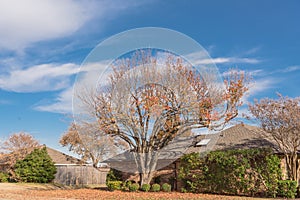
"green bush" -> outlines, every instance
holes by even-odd
[[[159,192],[161,188],[159,184],[156,183],[152,185],[151,190],[151,191],[155,192]]]
[[[246,150],[232,150],[211,152],[205,157],[201,157],[199,153],[194,153],[183,156],[181,160],[181,164],[179,176],[183,183],[185,191],[190,192],[201,192],[236,195],[246,195],[250,196],[257,195],[261,195],[275,197],[278,185],[277,183],[281,176],[280,164],[280,160],[275,154],[274,156],[270,149],[248,149]]]
[[[0,182],[8,182],[9,176],[9,174],[2,172],[0,172]]]
[[[122,181],[108,181],[106,184],[108,188],[109,191],[120,190],[121,189]]]
[[[22,160],[17,161],[17,162],[14,167],[14,170],[16,174],[17,179],[20,181],[25,182],[46,183],[50,182],[55,178],[56,168],[51,158],[48,154],[45,146],[44,148],[40,149],[36,149],[29,154]]]
[[[132,185],[132,182],[130,181],[125,181],[124,184],[125,182],[125,186],[129,188],[130,185]]]
[[[129,187],[129,191],[134,192],[138,190],[139,188],[139,184],[135,183],[131,184]]]
[[[147,192],[151,189],[151,185],[149,184],[143,184],[141,188],[141,190]]]
[[[167,192],[171,192],[171,185],[167,183],[164,183],[162,186],[162,191]]]
[[[295,197],[297,193],[297,181],[287,180],[281,180],[279,181],[278,182],[278,186],[277,195],[280,197],[291,198],[295,198]]]
[[[124,191],[128,191],[129,190],[129,186],[133,184],[132,183],[131,181],[126,181],[122,183],[121,190]]]
[[[106,182],[113,181],[122,181],[122,172],[118,170],[111,168],[107,175],[106,180]]]

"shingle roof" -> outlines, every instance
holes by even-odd
[[[210,151],[220,150],[239,149],[264,148],[270,148],[276,153],[280,153],[280,151],[275,143],[265,137],[263,130],[258,127],[240,124],[214,134],[200,135],[196,137],[194,141],[192,140],[186,139],[183,144],[188,144],[185,142],[189,142],[188,149],[183,149],[179,146],[185,146],[183,145],[176,145],[177,143],[173,144],[174,148],[169,148],[169,152],[164,151],[160,155],[158,159],[158,166],[163,166],[165,161],[170,160],[174,160],[180,157],[184,154],[192,153],[193,152],[206,153]],[[115,156],[105,161],[104,162],[116,167],[120,170],[123,166],[128,169],[128,166],[133,169],[135,167],[134,156],[130,152],[126,152]],[[210,141],[205,145],[195,146],[198,142],[204,139],[208,139],[209,137]]]
[[[220,132],[216,142],[215,143],[209,150],[215,151],[216,150],[242,149],[261,148],[271,148],[275,153],[279,153],[280,151],[278,147],[275,142],[270,139],[266,138],[266,137],[263,130],[257,127],[243,124],[239,124],[224,130]],[[192,151],[196,151],[198,150],[194,148]]]
[[[53,149],[49,147],[46,147],[46,149],[49,155],[55,164],[59,165],[76,164],[82,164],[83,162],[81,160],[69,155],[63,153],[57,150]],[[0,155],[0,165],[4,165],[6,164],[9,157],[9,155],[3,154],[4,155]],[[29,153],[35,148],[31,148],[33,149],[28,151]],[[42,147],[46,145],[41,146]]]
[[[65,165],[68,164],[82,164],[82,162],[81,160],[71,156],[63,153],[54,149],[50,148],[51,147],[46,147],[47,151],[49,155],[52,159],[54,163],[58,165],[61,164]]]

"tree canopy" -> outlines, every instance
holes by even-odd
[[[105,134],[98,128],[98,124],[93,123],[89,123],[79,124],[72,123],[66,133],[64,133],[59,142],[63,146],[67,146],[69,149],[69,151],[72,151],[80,156],[83,161],[91,161],[94,167],[98,167],[99,161],[107,159],[111,156],[116,154],[117,148],[115,144],[114,138],[110,136]],[[125,149],[125,143],[120,140],[118,144],[121,147],[123,144]]]
[[[238,108],[241,104],[241,98],[247,90],[247,79],[246,74],[234,71],[227,78],[224,84],[216,81],[218,77],[212,73],[201,73],[194,68],[186,61],[180,57],[169,54],[161,57],[155,52],[141,50],[137,50],[131,54],[130,58],[121,58],[116,60],[111,66],[112,70],[104,84],[97,88],[97,93],[91,97],[87,97],[86,93],[79,94],[79,98],[91,108],[91,113],[95,114],[98,124],[98,128],[105,134],[115,138],[118,138],[127,143],[131,152],[133,153],[137,169],[141,176],[141,184],[150,182],[152,178],[152,172],[156,170],[159,153],[165,149],[172,143],[175,148],[180,149],[178,139],[186,136],[185,134],[196,128],[220,129],[229,121],[238,115]]]
[[[21,132],[19,133],[15,133],[11,135],[10,135],[8,139],[4,141],[0,148],[3,153],[2,158],[3,156],[5,160],[7,165],[8,165],[8,169],[7,170],[14,176],[13,166],[14,166],[17,161],[17,160],[21,160],[25,158],[26,154],[27,155],[36,148],[40,146],[39,142],[31,135],[29,133]]]

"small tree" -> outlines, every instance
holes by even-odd
[[[54,163],[51,158],[48,154],[45,146],[41,149],[36,149],[25,157],[25,159],[17,161],[15,165],[15,172],[17,177],[20,181],[27,182],[46,183],[50,182],[55,178],[56,168],[54,165]]]
[[[287,162],[289,177],[292,180],[298,181],[299,177],[299,171],[300,167],[298,152],[300,148],[300,98],[294,98],[284,97],[278,93],[279,99],[276,100],[265,98],[259,101],[255,100],[254,104],[248,105],[251,112],[257,119],[265,132],[266,137],[273,139],[277,144],[280,149],[284,154]]]
[[[40,145],[38,141],[31,135],[29,133],[21,132],[20,133],[16,133],[10,136],[7,140],[2,143],[1,148],[0,148],[3,154],[2,153],[2,158],[5,160],[8,167],[7,171],[11,173],[14,176],[13,166],[16,164],[17,160],[21,160],[25,158],[33,149],[39,147]]]
[[[114,155],[118,148],[115,145],[115,139],[99,130],[97,123],[90,123],[86,122],[84,123],[78,124],[72,123],[68,130],[61,138],[59,142],[63,146],[69,147],[69,151],[71,151],[81,156],[82,160],[90,160],[93,164],[94,167],[97,167],[99,161],[104,160],[108,157]],[[118,142],[119,147],[123,145],[125,148],[126,143]]]

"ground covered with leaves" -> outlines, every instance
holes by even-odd
[[[256,199],[256,198],[244,197],[223,196],[219,195],[199,194],[186,193],[172,192],[168,193],[160,192],[155,193],[153,192],[129,192],[115,191],[111,192],[103,189],[73,189],[63,188],[49,184],[30,184],[8,183],[0,183],[0,200],[21,200],[25,199],[38,200],[46,199],[53,200],[91,200],[110,200],[120,199],[129,200],[151,200],[160,199],[164,200],[171,199],[188,199],[193,200],[199,199],[203,200],[210,199],[241,200],[243,199],[248,200],[252,200]],[[257,198],[257,199],[263,200],[261,198]]]

